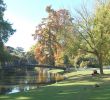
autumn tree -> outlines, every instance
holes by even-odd
[[[79,35],[82,39],[80,46],[80,49],[84,52],[86,52],[91,53],[97,57],[98,63],[100,69],[100,73],[103,74],[103,66],[105,62],[105,60],[108,56],[110,53],[110,25],[109,21],[110,23],[110,1],[108,0],[106,1],[108,2],[99,2],[103,0],[97,0],[98,2],[98,6],[97,4],[95,9],[96,9],[94,13],[90,15],[87,11],[87,9],[85,7],[81,10],[84,12],[78,11],[77,11],[80,16],[80,17],[77,21],[77,26],[79,34]]]
[[[52,6],[48,6],[46,9],[47,13],[48,13],[48,17],[42,19],[42,23],[37,26],[36,31],[34,35],[35,39],[39,40],[38,41],[36,48],[36,58],[42,63],[53,65],[55,65],[56,58],[59,58],[59,54],[61,54],[61,49],[63,52],[63,47],[64,47],[66,43],[65,40],[67,35],[65,34],[68,31],[71,24],[70,14],[69,14],[68,10],[62,9],[61,9],[57,11],[55,11],[55,10],[50,7]],[[64,34],[66,35],[61,35]]]

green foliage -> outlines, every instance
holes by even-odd
[[[4,18],[4,12],[6,8],[6,6],[3,1],[4,0],[0,0],[0,41],[4,42],[8,42],[7,41],[11,34],[12,36],[15,31],[12,27],[10,23],[6,20],[4,20],[3,16]]]
[[[97,58],[100,70],[100,73],[103,74],[103,66],[106,62],[107,64],[107,59],[109,58],[110,46],[109,47],[110,41],[110,22],[109,24],[110,20],[109,20],[110,18],[110,1],[108,2],[102,2],[98,4],[100,5],[96,6],[95,12],[91,14],[87,12],[87,9],[85,9],[86,7],[83,8],[82,11],[78,11],[78,13],[80,16],[80,20],[78,20],[76,25],[78,29],[79,35],[79,36],[83,38],[81,38],[81,42],[80,49],[81,49],[83,53],[84,52],[90,53],[96,56]]]
[[[26,52],[25,56],[28,62],[29,63],[33,63],[31,64],[38,63],[37,59],[35,59],[35,52],[36,44],[34,45],[32,45],[30,49],[28,49],[30,50]]]
[[[68,66],[70,63],[70,61],[67,55],[64,55],[64,65]]]
[[[95,46],[98,50],[100,54],[101,52],[103,60],[103,64],[106,64],[104,63],[108,64],[106,63],[109,61],[105,60],[109,58],[110,46],[109,47],[110,41],[110,27],[109,29],[110,25],[110,19],[109,21],[110,17],[110,1],[108,2],[107,2],[101,5],[97,8],[95,16],[94,23],[95,24],[94,27],[93,31],[97,37],[95,42]]]
[[[15,31],[12,27],[10,23],[6,20],[4,20],[3,16],[4,18],[4,12],[6,9],[6,4],[4,4],[3,0],[0,0],[0,61],[4,61],[6,57],[6,55],[4,51],[4,47],[3,42],[7,42],[9,37],[10,37],[11,34],[12,36]]]
[[[89,68],[98,68],[99,66],[98,67],[98,62],[96,57],[90,54],[80,54],[76,56],[74,60],[74,66],[77,67],[85,67],[85,66]]]
[[[82,61],[80,65],[80,67],[83,67],[87,66],[88,62],[89,61]]]

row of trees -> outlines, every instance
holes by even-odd
[[[36,29],[35,34],[33,34],[34,38],[38,40],[35,51],[36,58],[39,62],[40,63],[53,65],[60,64],[64,63],[62,59],[65,59],[65,57],[68,57],[70,61],[71,62],[75,62],[74,59],[81,54],[82,54],[86,55],[91,54],[91,56],[97,59],[97,62],[100,69],[100,73],[103,74],[103,65],[107,65],[110,64],[110,18],[110,0],[100,0],[96,0],[97,2],[95,6],[95,10],[93,10],[93,13],[89,13],[85,7],[82,8],[82,12],[77,10],[78,15],[77,18],[73,18],[68,10],[64,9],[61,9],[56,11],[49,6],[46,9],[47,14],[48,12],[48,16],[47,18],[43,18],[41,24],[38,25]]]
[[[35,60],[35,56],[32,50],[31,49],[27,52],[26,53],[22,47],[20,47],[14,48],[9,46],[5,46],[5,50],[4,48],[5,53],[6,57],[5,55],[5,60],[2,62],[1,60],[1,64],[2,66],[7,65],[16,65],[31,64],[35,64],[38,62]]]

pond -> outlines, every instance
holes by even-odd
[[[40,88],[38,87],[45,86],[47,84],[51,84],[64,79],[63,75],[62,75],[58,73],[51,73],[49,69],[47,68],[37,68],[33,70],[22,69],[10,70],[0,70],[0,94],[9,94],[23,91],[27,91],[31,89]]]

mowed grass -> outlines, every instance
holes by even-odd
[[[80,71],[68,73],[66,75],[69,77],[66,80],[50,85],[36,89],[25,92],[17,93],[8,95],[4,95],[0,96],[0,100],[110,100],[110,70],[105,70],[105,75],[101,76],[100,75],[96,76],[95,77],[91,76],[92,71],[85,70],[87,71]],[[99,84],[99,87],[95,87],[95,84]]]

